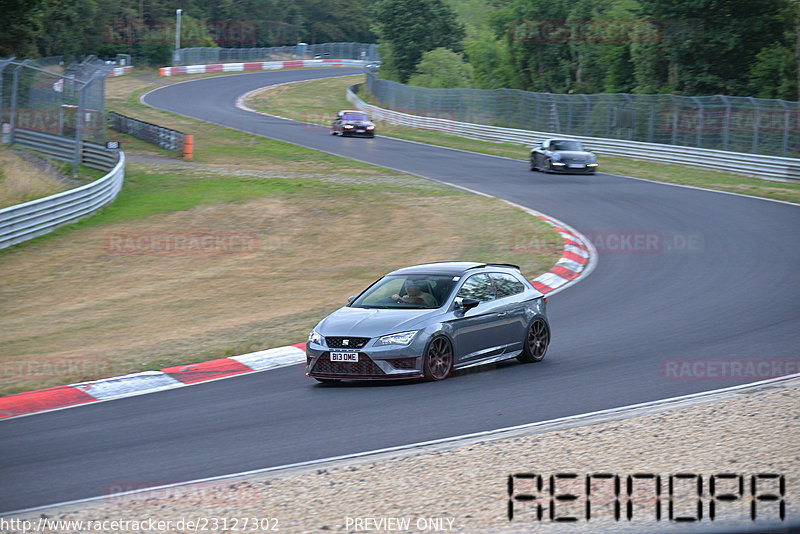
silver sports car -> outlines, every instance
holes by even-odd
[[[565,173],[587,173],[592,174],[596,171],[598,164],[595,154],[585,149],[579,141],[563,139],[545,139],[540,146],[532,148],[530,156],[530,167],[532,171],[540,170],[544,172]]]
[[[406,378],[445,379],[458,369],[514,358],[522,362],[537,362],[544,358],[550,339],[550,329],[546,314],[546,298],[530,284],[515,265],[466,262],[443,262],[407,267],[386,274],[341,308],[319,322],[310,332],[306,347],[308,375],[322,382],[332,382],[344,379],[393,379]]]

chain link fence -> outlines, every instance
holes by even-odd
[[[273,61],[299,59],[356,59],[370,61],[378,61],[377,45],[347,42],[340,43],[329,43],[309,45],[300,42],[296,45],[264,48],[223,48],[209,47],[183,48],[175,51],[173,57],[173,66],[179,66],[249,61]]]
[[[63,58],[55,57],[32,60],[16,61],[12,58],[0,60],[0,120],[3,143],[14,144],[17,131],[22,130],[51,134],[78,141],[74,155],[70,158],[62,157],[58,159],[72,160],[74,170],[80,162],[80,141],[104,142],[104,96],[105,79],[113,67],[91,55],[82,61],[64,65]]]
[[[725,96],[686,97],[667,94],[647,95],[625,94],[561,94],[537,93],[511,89],[484,90],[474,89],[435,89],[409,86],[378,78],[371,70],[367,75],[367,88],[382,107],[413,114],[472,123],[579,136],[608,138],[759,154],[798,157],[800,153],[800,104],[791,101]]]

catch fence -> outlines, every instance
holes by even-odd
[[[377,44],[371,44],[348,42],[338,43],[308,44],[300,43],[296,45],[264,48],[228,48],[206,47],[184,48],[175,51],[173,55],[173,66],[178,66],[235,62],[270,61],[280,61],[296,59],[354,59],[368,61],[378,61]]]
[[[19,131],[27,131],[58,136],[71,141],[73,170],[81,163],[81,144],[86,141],[102,143],[104,139],[104,116],[105,78],[113,71],[114,65],[109,65],[92,55],[80,62],[75,62],[65,65],[63,59],[59,57],[17,61],[13,58],[0,60],[0,123],[2,127],[2,143],[16,144]]]
[[[665,94],[646,95],[632,94],[561,94],[539,93],[510,89],[483,90],[475,89],[436,89],[410,86],[379,78],[370,70],[367,74],[367,88],[382,107],[407,113],[456,121],[578,136],[625,140],[759,154],[793,157],[800,155],[800,104],[790,101],[718,95],[694,97]]]

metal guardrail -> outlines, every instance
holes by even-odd
[[[800,181],[800,159],[707,149],[623,140],[569,135],[570,139],[580,140],[592,150],[602,154],[666,163],[680,164],[738,173],[778,181]],[[452,120],[414,115],[381,108],[364,102],[354,93],[362,84],[357,84],[348,88],[346,98],[358,109],[368,112],[373,119],[382,120],[395,124],[417,128],[433,130],[474,139],[513,143],[531,146],[539,144],[543,139],[563,136],[557,133],[534,131],[460,122]]]
[[[564,94],[542,93],[512,89],[430,88],[407,85],[377,77],[373,68],[366,72],[366,85],[376,105],[412,114],[466,122],[536,131],[559,132],[564,135],[633,141],[794,158],[800,154],[800,103],[792,101],[723,95],[689,96],[666,94]]]
[[[193,136],[168,128],[129,117],[113,112],[108,113],[108,124],[110,129],[133,136],[171,151],[181,153],[185,158],[191,159],[193,150]]]
[[[81,151],[85,165],[98,169],[109,171],[105,176],[91,183],[47,197],[0,209],[0,249],[26,241],[49,232],[62,225],[74,222],[93,213],[113,201],[121,189],[124,178],[124,153],[120,152],[116,155],[105,150],[104,146],[83,141]],[[48,134],[17,129],[17,145],[30,147],[63,161],[71,161],[74,147],[74,140]]]
[[[72,162],[75,149],[75,140],[57,135],[16,128],[15,145],[32,149],[45,154],[58,161]],[[96,170],[108,171],[116,165],[117,159],[115,153],[107,151],[104,145],[83,140],[80,152],[80,163]]]
[[[275,61],[295,59],[309,59],[344,58],[371,61],[378,61],[378,44],[346,42],[310,44],[300,43],[296,45],[264,48],[230,48],[208,47],[182,48],[173,52],[173,66],[237,62],[268,61]]]

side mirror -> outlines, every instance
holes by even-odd
[[[349,296],[347,300],[348,302],[348,304],[350,304],[358,297],[354,296]]]
[[[465,312],[479,305],[480,301],[476,299],[468,298],[464,298],[461,302],[461,309]]]

